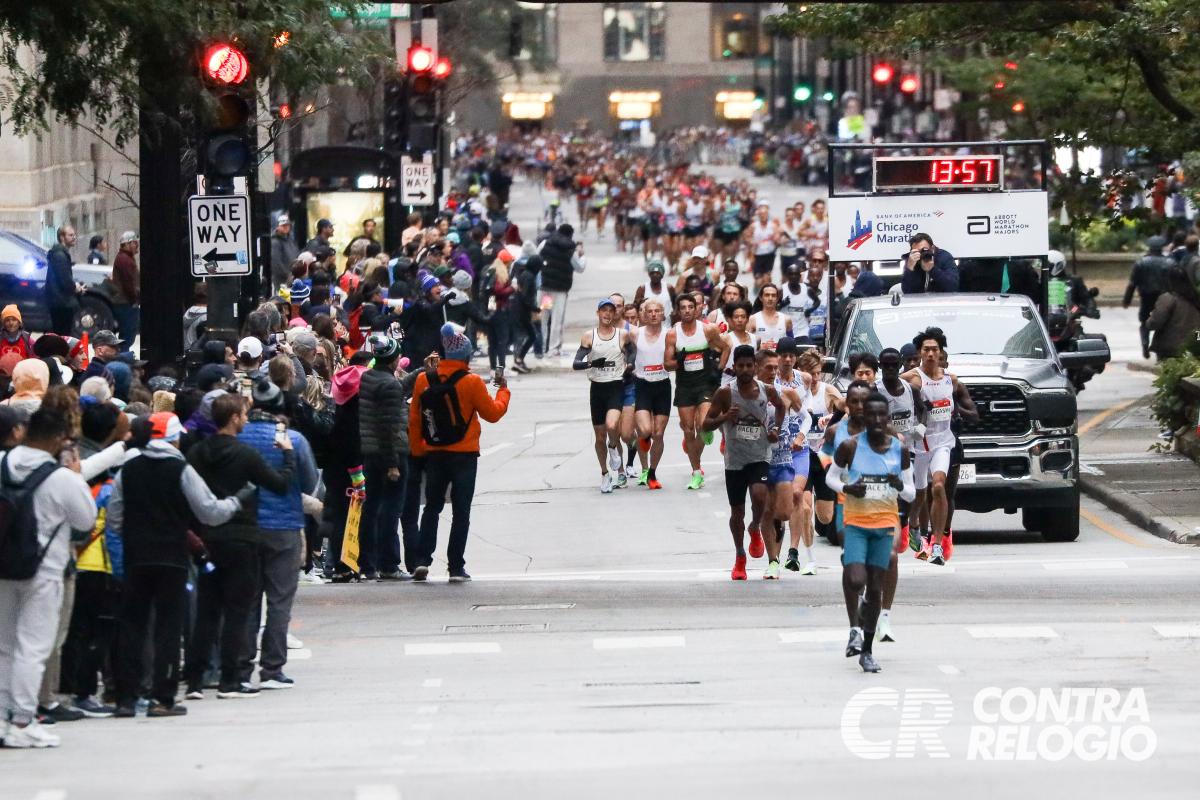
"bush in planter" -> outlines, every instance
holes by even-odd
[[[1151,405],[1152,416],[1166,429],[1178,434],[1195,426],[1197,422],[1188,411],[1188,397],[1184,394],[1181,383],[1184,378],[1194,377],[1200,374],[1200,360],[1192,351],[1178,357],[1165,360],[1159,364],[1159,373],[1154,382],[1156,392]]]

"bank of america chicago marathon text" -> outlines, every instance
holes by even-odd
[[[875,238],[877,242],[886,243],[907,244],[912,235],[921,230],[921,225],[915,222],[895,223],[876,221],[874,225]]]

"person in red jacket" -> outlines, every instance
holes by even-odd
[[[477,473],[481,430],[480,417],[491,423],[497,423],[507,412],[511,394],[502,375],[492,381],[498,388],[495,398],[491,397],[482,378],[468,371],[473,348],[460,327],[448,322],[441,329],[444,358],[437,366],[435,373],[424,372],[416,379],[409,414],[409,440],[411,455],[424,459],[426,502],[419,529],[418,560],[412,578],[417,581],[425,581],[436,549],[438,520],[445,504],[446,491],[450,490],[453,515],[447,553],[450,582],[462,582],[472,580],[465,568],[465,551]]]
[[[23,319],[19,308],[14,304],[9,304],[0,311],[0,323],[3,327],[0,331],[0,357],[12,352],[18,354],[21,359],[29,358],[34,356],[32,340],[29,333],[23,329]]]
[[[116,288],[113,299],[113,311],[121,339],[120,348],[122,352],[129,350],[138,334],[140,323],[140,279],[138,266],[135,257],[139,251],[140,243],[138,235],[133,231],[125,231],[120,238],[120,248],[113,262],[112,281]]]

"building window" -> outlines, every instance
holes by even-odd
[[[515,60],[532,62],[536,65],[549,65],[557,62],[557,3],[527,3],[523,2],[518,5],[520,10],[515,17],[510,40],[510,54]]]
[[[604,59],[610,61],[638,61],[663,60],[665,55],[665,11],[663,2],[636,2],[632,3],[605,3],[603,11],[604,39]]]
[[[712,16],[713,60],[726,60],[749,59],[762,54],[762,49],[766,42],[766,37],[759,36],[759,21],[755,3],[728,3],[712,5]]]

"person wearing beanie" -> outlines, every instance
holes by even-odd
[[[421,296],[406,304],[399,316],[399,322],[405,333],[401,346],[402,355],[409,358],[411,363],[421,363],[432,353],[437,352],[440,346],[440,327],[445,322],[446,296],[439,281],[429,273],[419,274],[422,291]]]
[[[537,324],[540,313],[539,295],[540,278],[543,262],[533,241],[525,241],[522,246],[521,255],[513,264],[511,284],[515,293],[510,299],[509,304],[514,343],[519,342],[514,352],[514,370],[520,374],[532,372],[524,361],[531,348],[540,359],[542,352],[541,327]]]
[[[197,520],[208,527],[227,523],[253,495],[253,487],[245,487],[232,497],[218,498],[178,449],[183,427],[174,413],[160,412],[136,419],[132,426],[134,446],[114,481],[107,509],[107,524],[122,537],[126,577],[120,614],[116,672],[117,717],[134,718],[144,671],[143,659],[151,612],[154,616],[151,696],[155,701],[147,713],[151,718],[186,715],[186,708],[177,704],[179,648],[188,601],[186,588],[190,558],[189,531]]]
[[[294,684],[283,672],[287,659],[286,641],[292,606],[298,583],[298,567],[304,560],[302,551],[305,523],[302,495],[314,493],[319,478],[311,445],[303,434],[286,424],[286,399],[282,390],[267,378],[260,378],[254,384],[252,390],[253,407],[238,440],[253,447],[271,467],[279,471],[283,465],[283,454],[276,441],[284,432],[295,452],[296,467],[285,491],[278,493],[262,485],[257,491],[260,567],[258,600],[254,607],[259,607],[265,594],[267,609],[266,623],[262,635],[259,663],[260,686],[269,689],[284,689]],[[244,632],[246,643],[239,678],[241,683],[249,683],[253,669],[252,660],[259,628],[258,615],[252,615]]]
[[[404,501],[405,476],[409,454],[408,407],[407,401],[417,377],[416,373],[406,374],[401,380],[396,377],[396,367],[401,351],[399,343],[384,334],[371,334],[367,344],[374,357],[373,367],[362,373],[359,392],[359,418],[360,442],[366,486],[366,494],[360,525],[360,570],[366,578],[377,577],[381,580],[397,580],[408,576],[400,570],[401,550],[397,530]],[[406,546],[411,562],[417,542],[408,540]]]
[[[502,246],[496,258],[485,270],[481,283],[482,300],[491,312],[489,324],[487,328],[489,364],[494,373],[505,369],[507,356],[512,340],[512,316],[510,310],[510,302],[514,292],[510,268],[514,259],[512,253]]]
[[[50,370],[44,359],[33,358],[20,361],[13,369],[11,386],[13,395],[2,402],[11,407],[27,419],[41,404],[42,399],[50,385]]]
[[[409,440],[414,454],[423,458],[426,486],[425,509],[420,522],[419,560],[413,576],[415,580],[425,580],[436,549],[438,518],[444,507],[447,489],[451,492],[453,516],[447,553],[450,581],[457,582],[471,580],[465,568],[465,552],[478,465],[481,429],[479,418],[495,424],[506,414],[511,398],[504,376],[497,376],[493,382],[498,388],[495,398],[491,398],[483,379],[469,372],[469,361],[473,351],[470,342],[458,326],[448,323],[441,328],[443,359],[429,372],[421,371],[416,379],[409,414]],[[424,396],[432,389],[438,400],[425,414]],[[444,413],[447,407],[458,412]]]
[[[184,675],[189,700],[203,697],[203,679],[214,645],[219,645],[220,677],[218,692],[242,695],[239,678],[243,662],[254,655],[246,653],[246,632],[251,616],[256,627],[259,618],[254,604],[260,569],[258,510],[255,497],[224,525],[207,527],[200,534],[215,570],[198,575],[196,625],[190,642]],[[296,455],[290,438],[279,443],[280,464],[272,467],[258,450],[238,438],[249,421],[243,397],[218,391],[213,398],[206,395],[207,413],[216,431],[189,449],[187,459],[219,498],[234,495],[248,483],[279,494],[287,491],[296,468]]]
[[[0,333],[0,358],[12,352],[18,354],[22,359],[32,357],[34,353],[34,347],[32,339],[29,333],[23,329],[23,319],[19,309],[15,304],[9,304],[0,311],[0,322],[2,326]]]

